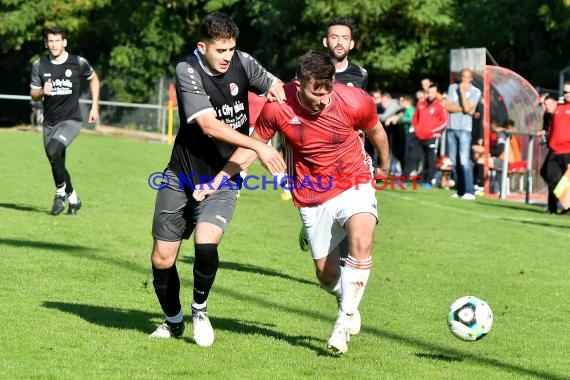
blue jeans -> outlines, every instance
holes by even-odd
[[[452,162],[457,178],[456,177],[457,183],[456,184],[458,195],[462,195],[465,193],[474,194],[473,173],[471,158],[471,131],[450,129],[447,129],[446,133],[447,137],[447,148],[449,157]],[[459,152],[459,167],[457,164],[457,158]]]

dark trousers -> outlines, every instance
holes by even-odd
[[[415,134],[411,134],[403,174],[404,177],[408,177],[415,168],[423,155],[425,161],[423,167],[423,182],[430,183],[435,177],[437,148],[438,138],[434,138],[422,140],[418,139]]]
[[[548,186],[548,211],[554,214],[557,210],[557,198],[554,194],[554,189],[570,163],[570,153],[566,154],[556,154],[550,151],[549,151],[540,170],[540,176],[544,179]]]

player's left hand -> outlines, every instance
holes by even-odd
[[[273,84],[269,89],[266,95],[267,99],[271,102],[278,101],[276,102],[282,103],[281,104],[285,102],[286,98],[283,86],[284,83],[280,80],[279,80]]]
[[[205,198],[216,191],[215,188],[212,188],[208,186],[204,186],[200,188],[196,187],[192,195],[195,200],[199,202],[203,201]]]

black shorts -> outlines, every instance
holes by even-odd
[[[168,178],[168,186],[157,193],[152,229],[152,234],[155,239],[165,241],[178,241],[184,239],[189,239],[194,229],[195,225],[201,222],[205,222],[213,224],[225,231],[231,220],[236,206],[237,191],[224,186],[209,196],[203,202],[197,202],[192,196],[192,190],[179,188],[179,179],[173,171],[168,170],[164,173]]]

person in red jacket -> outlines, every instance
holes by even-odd
[[[558,104],[552,100],[544,100],[545,111],[552,116],[548,118],[549,124],[545,125],[545,131],[538,132],[539,136],[546,134],[548,137],[548,144],[549,150],[544,163],[541,169],[541,174],[547,183],[549,196],[548,199],[548,212],[554,215],[557,211],[557,199],[553,192],[557,184],[565,172],[570,166],[570,82],[565,82],[563,87],[564,103]],[[569,210],[563,210],[566,214]]]
[[[435,183],[436,161],[437,149],[441,132],[448,124],[448,113],[443,102],[439,96],[439,88],[436,83],[432,83],[428,89],[426,98],[418,102],[416,109],[412,118],[412,123],[414,131],[410,138],[403,174],[407,178],[417,165],[421,158],[425,156],[425,161],[423,167],[423,179],[424,187],[429,187]]]

